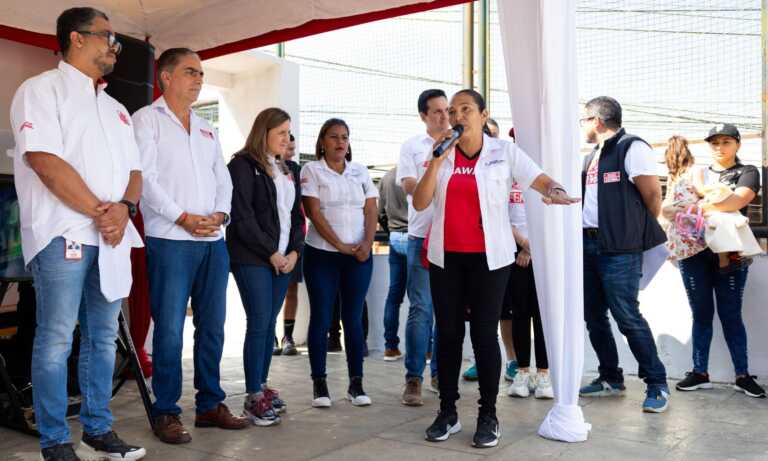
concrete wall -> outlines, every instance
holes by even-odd
[[[21,83],[28,78],[56,66],[59,59],[52,51],[0,39],[0,66],[3,70],[3,75],[0,81],[0,174],[12,174],[12,159],[6,155],[6,150],[12,148],[14,144],[10,124],[10,108],[13,96]]]

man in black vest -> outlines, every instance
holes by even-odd
[[[621,127],[622,118],[621,105],[612,98],[603,96],[592,99],[586,104],[581,122],[587,142],[596,144],[595,149],[585,160],[582,176],[583,196],[584,294],[584,314],[590,340],[599,360],[599,377],[580,390],[581,396],[619,396],[625,391],[623,372],[619,365],[617,349],[608,316],[610,311],[639,365],[639,375],[647,384],[646,398],[643,404],[643,412],[663,413],[668,407],[669,391],[666,381],[666,371],[658,356],[653,334],[639,310],[638,293],[642,270],[642,255],[644,251],[663,243],[667,237],[656,220],[661,208],[661,191],[652,150],[648,144],[638,137],[628,134]]]

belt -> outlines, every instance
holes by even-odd
[[[592,239],[597,239],[599,234],[599,232],[598,228],[584,228],[583,231],[583,236]]]

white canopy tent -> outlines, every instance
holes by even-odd
[[[158,53],[167,47],[186,46],[199,51],[204,59],[381,19],[463,3],[467,0],[438,0],[419,2],[411,0],[173,0],[90,0],[81,2],[41,0],[4,0],[0,5],[0,38],[52,49],[57,48],[54,36],[56,18],[61,11],[72,6],[89,5],[105,11],[116,31],[153,43]],[[561,182],[572,195],[579,195],[580,188],[577,125],[577,106],[575,48],[575,0],[499,0],[500,18],[510,98],[519,143],[549,174]],[[545,207],[532,193],[527,201],[537,282],[556,397],[555,404],[538,432],[544,437],[571,442],[586,440],[590,427],[584,420],[577,400],[583,365],[584,339],[580,215],[580,207]]]

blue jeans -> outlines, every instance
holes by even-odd
[[[407,234],[400,232],[391,232],[389,238],[390,249],[389,254],[389,288],[384,308],[384,327],[385,349],[394,349],[398,348],[400,340],[398,336],[399,322],[399,310],[405,296],[407,276]]]
[[[36,328],[32,356],[33,403],[41,447],[45,448],[70,441],[69,425],[66,419],[67,403],[67,360],[70,355],[74,328],[79,321],[81,337],[78,365],[79,383],[82,400],[80,418],[85,434],[100,435],[111,431],[113,420],[109,407],[112,390],[112,379],[116,351],[117,321],[122,301],[108,302],[101,293],[98,260],[99,247],[83,245],[81,260],[64,260],[65,240],[59,237],[52,240],[30,263],[36,294]]]
[[[271,267],[238,264],[231,267],[246,312],[247,322],[243,354],[243,358],[246,382],[246,392],[253,393],[261,391],[262,384],[266,384],[273,351],[273,334],[277,317],[284,301],[291,275],[287,274],[276,275]]]
[[[717,302],[717,312],[721,322],[724,336],[733,362],[736,376],[748,375],[747,336],[742,317],[742,309],[743,291],[748,273],[748,266],[727,274],[719,273],[718,256],[707,249],[698,254],[680,261],[680,268],[693,316],[692,340],[693,350],[692,356],[694,372],[707,373],[709,353],[713,332],[713,322],[715,307],[713,292]]]
[[[146,244],[151,313],[154,322],[153,343],[153,392],[156,398],[152,408],[153,416],[181,414],[181,409],[177,404],[182,392],[182,363],[183,331],[188,303],[190,296],[195,330],[193,352],[196,413],[200,414],[216,408],[226,397],[220,386],[220,374],[219,370],[223,347],[226,309],[226,292],[229,270],[229,257],[224,239],[212,242],[183,241],[146,237]]]
[[[654,338],[649,326],[639,310],[638,292],[642,271],[642,253],[604,254],[600,252],[598,240],[584,236],[584,315],[591,343],[598,357],[600,377],[612,383],[623,383],[623,375],[619,365],[618,352],[608,316],[609,309],[620,331],[626,338],[629,346],[639,365],[638,375],[649,385],[666,385],[666,371],[658,356]]]
[[[304,252],[304,274],[310,305],[310,318],[307,339],[312,378],[326,378],[327,339],[337,295],[341,300],[341,320],[343,324],[345,346],[349,377],[363,376],[363,356],[364,340],[362,319],[363,315],[363,304],[371,279],[373,266],[371,258],[361,264],[354,256],[317,249],[307,245]]]
[[[426,363],[426,354],[430,348],[430,344],[436,336],[433,327],[434,323],[432,298],[430,289],[429,270],[423,267],[421,263],[421,255],[424,238],[409,236],[407,246],[407,291],[410,304],[405,333],[405,357],[406,379],[414,377],[423,378],[423,374]],[[434,377],[437,373],[437,347],[432,347],[433,357],[431,363],[431,372]]]

